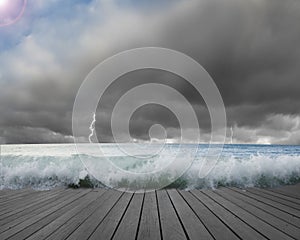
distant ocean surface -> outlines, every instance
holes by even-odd
[[[207,188],[214,188],[220,186],[227,186],[248,187],[252,186],[263,187],[272,187],[282,185],[292,184],[300,182],[300,146],[270,145],[241,145],[232,144],[225,145],[219,161],[213,169],[205,178],[201,179],[198,176],[199,166],[203,160],[203,154],[207,149],[207,145],[198,145],[199,152],[191,166],[184,175],[179,178],[171,187],[176,187],[184,189]],[[0,189],[8,188],[13,189],[28,187],[44,190],[59,186],[77,185],[81,179],[85,179],[89,174],[79,157],[73,144],[49,144],[47,145],[1,145],[0,174]],[[116,144],[103,144],[106,156],[110,157],[115,164],[124,169],[142,172],[144,168],[149,168],[149,164],[156,165],[170,160],[179,145],[173,144],[168,145],[169,151],[162,156],[158,155],[152,158],[147,163],[141,162],[137,163],[133,158],[126,155],[119,155]],[[100,182],[90,176],[90,182],[96,187],[102,186]],[[190,148],[196,145],[183,145],[184,152],[188,153]],[[79,156],[82,157],[96,157],[96,149],[93,149],[90,156]],[[106,177],[114,178],[111,172],[105,172]]]

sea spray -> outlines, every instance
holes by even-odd
[[[189,189],[204,188],[215,188],[221,186],[227,186],[248,187],[252,186],[265,187],[272,187],[280,185],[292,184],[300,182],[300,146],[232,145],[225,145],[221,158],[214,169],[204,178],[198,178],[198,172],[206,152],[208,145],[200,145],[198,155],[189,169],[180,178],[166,187],[173,188]],[[15,188],[31,187],[37,189],[49,189],[57,186],[90,187],[104,187],[100,179],[95,179],[83,165],[75,149],[74,145],[70,144],[55,145],[2,145],[0,188]],[[105,144],[104,148],[106,152],[106,156],[119,167],[127,171],[131,171],[141,173],[150,168],[156,169],[168,163],[168,154],[170,159],[177,145],[170,145],[170,151],[166,154],[162,156],[158,155],[141,160],[138,158],[117,155],[116,144]],[[103,172],[103,179],[109,179],[112,185],[118,188],[131,185],[138,186],[142,186],[146,184],[150,186],[157,184],[157,181],[166,182],[171,177],[172,173],[165,173],[153,179],[140,178],[137,183],[129,178],[125,178],[121,175],[115,175],[114,172]],[[93,158],[100,158],[97,155],[97,149],[91,149],[91,155],[81,156],[80,157]],[[187,155],[189,151],[190,145],[184,146]],[[142,153],[137,151],[137,156]],[[184,155],[182,159],[184,162]]]

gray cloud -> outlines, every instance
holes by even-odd
[[[32,23],[30,34],[26,37],[22,37],[16,47],[0,53],[0,134],[2,143],[45,142],[69,142],[72,133],[71,126],[72,107],[78,88],[89,71],[102,60],[120,51],[136,47],[149,46],[157,46],[171,48],[186,53],[201,63],[214,79],[222,95],[226,107],[229,127],[234,126],[234,141],[238,142],[300,144],[300,128],[299,124],[300,114],[300,67],[300,31],[298,25],[300,21],[300,2],[296,0],[264,0],[260,1],[216,0],[179,1],[162,9],[151,11],[143,11],[121,8],[111,2],[94,1],[79,12],[74,13],[74,19],[44,19]],[[129,89],[138,84],[148,82],[162,82],[173,87],[182,93],[196,109],[204,141],[209,139],[210,123],[209,116],[204,103],[195,90],[183,80],[171,74],[157,71],[140,71],[123,77],[110,88],[99,106],[96,125],[97,133],[103,141],[112,141],[108,118],[117,99]],[[162,108],[148,106],[135,114],[132,119],[130,128],[132,136],[143,139],[148,139],[148,129],[152,124],[160,123],[167,128],[170,137],[178,138],[178,124],[176,118]],[[40,4],[35,11],[48,7]],[[181,106],[176,100],[172,99],[175,105]],[[101,9],[104,15],[96,14]]]

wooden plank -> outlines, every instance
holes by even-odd
[[[1,205],[0,203],[0,216],[10,211],[12,210],[10,209],[15,209],[16,206],[20,207],[19,206],[35,200],[38,199],[42,198],[44,194],[33,194],[31,195],[22,197],[11,201],[7,200],[7,202],[6,202]]]
[[[156,198],[156,195],[154,191],[153,192],[149,192],[145,193],[145,197],[143,207],[140,225],[139,226],[139,230],[137,239],[140,240],[150,240],[161,239],[160,233],[160,229],[158,213]]]
[[[176,190],[172,189],[173,190],[166,190],[169,195],[175,209],[190,240],[191,239],[213,239],[213,238],[206,228],[193,211],[181,196]]]
[[[213,192],[214,191],[203,190],[202,192],[220,204],[229,211],[233,213],[236,216],[246,222],[253,228],[259,232],[263,235],[270,239],[280,239],[282,240],[287,239],[285,240],[292,239],[292,238],[265,222],[236,205],[222,197]]]
[[[31,190],[29,191],[22,191],[24,192],[15,191],[11,194],[8,196],[4,196],[6,197],[1,198],[0,205],[1,206],[13,201],[20,199],[20,198],[25,196],[28,195],[26,196],[33,194],[37,194],[40,192]]]
[[[144,193],[135,193],[124,216],[121,221],[120,224],[116,230],[115,235],[114,233],[113,239],[120,240],[124,239],[128,240],[132,240],[136,239],[139,222],[144,199]]]
[[[231,192],[227,191],[223,189],[224,190],[217,190],[213,193],[216,193],[227,200],[235,204],[243,209],[247,212],[251,214],[270,225],[293,238],[297,238],[296,239],[300,238],[300,229],[270,214],[254,206],[247,203],[247,202],[243,201],[231,194]]]
[[[6,188],[2,189],[0,187],[0,199],[6,195],[7,194],[9,194],[14,190],[10,189],[4,189]]]
[[[269,195],[274,196],[278,198],[286,200],[292,202],[299,205],[297,206],[300,206],[300,200],[292,197],[286,196],[282,194],[274,192],[269,190],[264,189],[254,188],[258,191],[265,193]]]
[[[244,190],[228,188],[226,190],[230,192],[231,195],[244,201],[274,216],[285,221],[290,224],[295,226],[296,227],[300,226],[300,219],[287,213],[280,210],[272,206],[266,204],[250,197],[243,193],[246,191]],[[221,189],[224,190],[225,192],[225,189]]]
[[[81,189],[76,190],[70,189],[56,189],[45,192],[23,191],[0,191],[1,196],[8,194],[0,206],[0,239],[59,239],[156,239],[239,239],[300,239],[300,217],[296,216],[300,200],[271,190],[257,189],[251,189],[245,192],[235,188],[223,188],[214,192],[210,190],[194,190],[190,192],[172,189],[143,194],[124,193],[111,190],[100,196],[99,190]],[[9,196],[13,198],[9,202]]]
[[[260,239],[267,239],[264,236],[255,230],[245,222],[238,218],[230,211],[229,211],[221,205],[202,193],[198,190],[192,190],[191,193],[200,201],[206,206],[224,223],[237,235],[242,239],[251,239],[255,240]]]
[[[44,191],[30,191],[30,193],[16,197],[17,198],[8,198],[6,202],[4,202],[0,203],[0,210],[1,208],[0,214],[2,211],[2,210],[10,207],[14,207],[15,206],[20,204],[18,203],[23,203],[25,199],[29,201],[33,201],[40,198],[44,196],[48,196],[50,194],[55,194],[55,193],[66,189],[61,188],[57,188],[55,189]]]
[[[300,199],[300,184],[296,184],[298,185],[288,186],[286,186],[278,188],[268,189],[271,191],[278,192],[285,195],[298,199]]]
[[[261,196],[265,198],[279,203],[287,206],[291,208],[295,209],[299,211],[300,209],[300,205],[284,199],[276,197],[277,196],[272,196],[263,192],[253,188],[248,188],[247,191],[259,196]]]
[[[197,215],[198,217],[203,223],[215,239],[234,240],[240,239],[234,234],[235,233],[229,229],[222,221],[201,202],[193,195],[190,192],[186,191],[179,191],[179,192],[190,206]]]
[[[165,190],[160,190],[156,192],[157,195],[159,214],[161,224],[161,228],[162,236],[164,240],[176,240],[176,239],[180,240],[187,239],[187,237],[181,224],[178,218],[170,200]]]
[[[59,191],[44,192],[42,195],[37,196],[39,197],[34,196],[34,198],[25,198],[20,201],[21,202],[11,204],[11,206],[9,206],[0,210],[1,212],[0,216],[0,220],[1,220],[17,213],[20,212],[24,211],[26,209],[36,205],[40,204],[48,199],[54,198],[54,197],[59,195],[62,191],[63,191],[65,195],[68,191],[67,189],[62,189]]]
[[[90,237],[97,227],[111,210],[113,206],[117,203],[120,198],[119,199],[115,199],[115,201],[110,201],[112,200],[108,199],[103,203],[101,208],[99,208],[90,216],[84,222],[84,223],[79,226],[75,231],[70,234],[67,239],[91,239],[91,237]],[[109,190],[114,193],[115,197],[117,193],[114,190]]]
[[[82,193],[79,191],[72,191],[65,194],[57,196],[53,199],[50,199],[50,200],[43,203],[35,204],[37,205],[27,209],[23,211],[7,217],[7,218],[1,220],[0,223],[0,233],[1,233],[23,222],[28,219],[32,218],[37,215],[41,213],[46,211],[52,207],[56,206],[62,202],[63,202],[76,195]]]
[[[12,198],[19,196],[23,194],[28,194],[30,192],[34,192],[34,190],[29,188],[23,188],[25,189],[14,190],[10,190],[6,192],[1,192],[4,190],[0,190],[1,195],[0,196],[0,203],[4,201],[5,201],[10,198],[10,199],[14,199]]]
[[[50,216],[54,216],[55,218],[60,212],[58,211],[64,208],[65,211],[75,205],[71,203],[73,203],[80,198],[86,195],[88,195],[86,194],[92,190],[78,190],[80,193],[73,196],[66,200],[62,202],[60,202],[56,205],[26,220],[15,226],[0,234],[0,239],[4,239],[15,235],[21,231],[29,227],[35,223],[37,222],[41,222],[44,218],[46,218]]]
[[[76,200],[61,208],[57,211],[51,213],[51,214],[47,215],[38,221],[37,221],[10,237],[9,239],[13,240],[26,239],[34,233],[45,226],[57,219],[61,219],[61,216],[67,215],[74,216],[72,215],[77,213],[76,212],[92,202],[97,198],[98,194],[99,193],[89,191],[89,192],[82,197],[77,199]]]
[[[124,193],[116,204],[110,211],[106,217],[101,221],[96,221],[90,217],[85,223],[85,224],[80,226],[67,240],[87,239],[91,240],[106,239],[111,239],[117,227],[126,211],[133,196],[133,193]]]
[[[15,193],[14,195],[9,197],[2,200],[0,204],[0,208],[8,205],[16,201],[20,201],[18,200],[25,198],[29,196],[36,196],[42,193],[40,192],[42,191],[35,191],[31,189],[30,190],[22,192],[16,191],[16,195]]]
[[[103,203],[103,199],[107,200],[107,195],[110,196],[113,194],[109,191],[101,190],[99,191],[93,191],[88,194],[92,197],[87,201],[86,200],[82,203],[77,205],[76,207],[65,213],[64,213],[53,221],[36,232],[27,239],[30,240],[38,240],[47,238],[48,239],[64,239],[70,235],[82,222],[98,208],[101,207],[101,203]]]
[[[271,200],[263,197],[261,196],[256,195],[246,190],[242,193],[250,197],[268,205],[276,208],[289,214],[298,218],[300,217],[300,213],[299,211],[287,206],[277,202]],[[238,188],[232,188],[236,190]]]
[[[291,192],[287,191],[284,189],[271,189],[273,190],[269,190],[273,192],[282,194],[282,195],[294,198],[300,200],[300,196],[296,195],[295,192]]]
[[[95,222],[102,221],[102,220],[111,209],[118,200],[122,194],[121,192],[117,191],[110,190],[100,199],[97,200],[97,208],[93,211],[97,217],[94,221]],[[86,220],[92,216],[92,214],[91,214],[87,217],[86,217],[88,213],[87,213],[85,209],[84,214],[85,215],[78,215],[69,222],[63,226],[56,232],[48,238],[46,239],[54,239],[54,240],[58,239],[62,237],[67,237],[79,227],[77,226],[86,226],[89,224]],[[88,239],[86,238],[79,238],[82,239]]]

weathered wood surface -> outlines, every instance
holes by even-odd
[[[284,239],[300,239],[300,184],[297,185],[271,189],[265,189],[251,188],[247,189],[229,188],[222,188],[215,190],[199,190],[185,191],[173,189],[156,191],[144,193],[126,193],[114,190],[98,189],[54,189],[50,191],[37,191],[26,189],[13,191],[9,190],[0,191],[0,239],[37,239],[106,239],[173,239]]]

